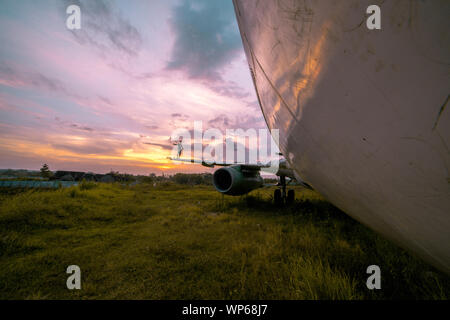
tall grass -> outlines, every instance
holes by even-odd
[[[217,299],[448,299],[450,291],[450,278],[389,242],[349,217],[313,191],[298,188],[296,202],[291,206],[280,208],[273,205],[271,199],[272,189],[259,189],[244,197],[223,197],[212,188],[205,186],[187,187],[175,184],[123,186],[119,184],[81,183],[78,187],[54,190],[24,190],[16,194],[5,193],[0,196],[0,298],[5,299]],[[66,287],[66,267],[72,264],[80,265],[82,273],[82,290],[69,291]],[[366,267],[372,264],[379,265],[382,272],[382,290],[371,291],[366,288]]]

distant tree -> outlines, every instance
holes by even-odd
[[[179,184],[198,185],[202,184],[207,185],[211,185],[212,183],[212,175],[208,173],[195,174],[177,173],[175,175],[171,177],[171,180],[176,183]]]
[[[180,184],[189,184],[190,182],[189,176],[185,174],[181,173],[176,173],[173,177],[174,182]]]
[[[138,181],[139,180],[144,183],[148,183],[150,184],[156,181],[156,175],[153,173],[152,173],[147,176],[139,176],[139,177]]]
[[[48,178],[52,176],[52,172],[49,169],[48,165],[46,164],[44,164],[40,170],[40,173],[43,178]]]

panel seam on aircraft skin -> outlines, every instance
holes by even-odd
[[[448,95],[444,103],[441,107],[438,114],[434,125],[432,129],[433,132],[436,128],[439,122],[440,118],[444,111],[444,110],[446,107],[450,97],[450,95]]]
[[[254,53],[252,48],[247,38],[244,33],[244,35],[247,43],[251,54],[252,55],[252,59],[254,58],[262,72],[264,76],[272,88],[276,93],[287,110],[288,110],[292,117],[297,123],[298,121],[298,120],[283,98],[265,72],[264,69],[258,59]]]

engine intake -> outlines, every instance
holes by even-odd
[[[260,176],[259,171],[253,170],[244,170],[239,166],[234,166],[232,167],[220,168],[214,172],[213,177],[213,183],[216,190],[224,194],[231,195],[242,195],[247,193],[255,189],[262,187],[264,183],[263,178]]]

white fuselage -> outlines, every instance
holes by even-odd
[[[244,46],[260,104],[269,128],[280,130],[280,149],[298,175],[337,206],[361,222],[412,251],[442,270],[450,273],[450,177],[449,173],[450,115],[446,107],[450,92],[450,1],[425,1],[297,0],[262,1],[250,0],[233,0]],[[373,3],[381,7],[381,30],[369,30],[366,26],[366,8]]]

